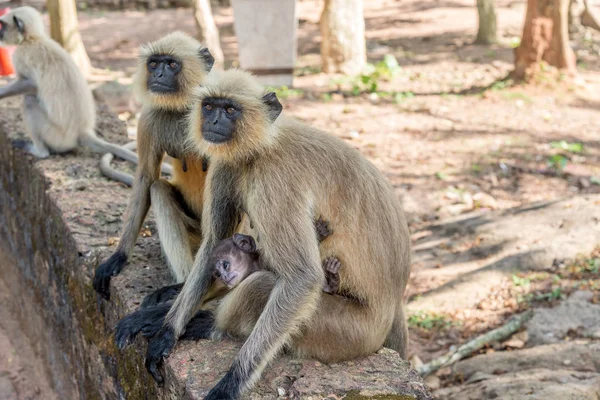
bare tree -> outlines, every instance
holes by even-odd
[[[339,72],[350,75],[358,74],[366,64],[366,48],[363,9],[363,0],[325,0],[325,4],[320,21],[320,28],[322,37],[321,52],[323,71],[330,73]]]
[[[526,79],[538,70],[542,61],[550,65],[571,73],[576,72],[576,57],[569,44],[568,25],[568,17],[570,0],[528,0],[527,12],[520,46],[515,50],[515,69],[512,76],[517,79]]]
[[[193,0],[194,16],[197,28],[199,38],[208,48],[215,59],[215,65],[219,68],[223,68],[224,57],[220,42],[220,37],[219,32],[214,20],[212,13],[211,5],[209,0]]]
[[[480,44],[491,44],[497,42],[497,19],[495,11],[495,0],[477,0],[478,20],[479,22],[478,31],[475,43]]]
[[[50,29],[51,37],[61,45],[71,55],[83,74],[88,77],[91,72],[91,63],[84,46],[78,25],[76,5],[74,0],[47,0],[47,6],[50,18]]]

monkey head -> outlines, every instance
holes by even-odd
[[[268,148],[273,142],[277,130],[272,128],[282,110],[282,106],[274,92],[265,93],[264,88],[247,72],[235,69],[222,72],[213,72],[207,78],[202,87],[197,88],[190,116],[189,135],[191,147],[196,149],[202,155],[226,161],[238,161],[248,159],[259,152]]]
[[[153,107],[170,110],[183,110],[189,106],[193,90],[203,82],[206,76],[211,70],[215,60],[208,49],[204,47],[196,40],[181,32],[174,32],[156,41],[143,46],[141,50],[139,62],[134,81],[134,88],[137,96],[142,103],[147,102]]]
[[[39,12],[35,9],[28,6],[17,8],[0,17],[0,40],[3,44],[10,45],[19,45],[25,41],[32,40],[45,36],[43,20]]]
[[[215,248],[211,256],[211,263],[214,267],[214,277],[219,280],[230,289],[235,287],[249,275],[258,269],[258,253],[254,239],[250,236],[237,233],[231,238],[222,240]]]

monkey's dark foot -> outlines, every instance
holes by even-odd
[[[321,242],[326,238],[331,235],[333,234],[333,230],[331,229],[328,221],[325,221],[322,217],[318,217],[320,218],[316,221],[315,226],[317,234],[318,241]]]
[[[180,292],[183,286],[183,282],[179,284],[171,285],[160,288],[145,297],[140,307],[141,308],[145,308],[153,306],[167,302],[173,300]]]
[[[221,379],[215,387],[213,387],[204,400],[236,400],[238,397],[241,390],[242,383],[243,383],[238,374],[232,373],[232,371],[235,367],[232,366],[232,370],[228,371],[226,375]]]
[[[110,281],[112,276],[116,276],[120,272],[127,261],[127,256],[124,252],[117,251],[110,256],[108,260],[103,263],[96,269],[93,284],[94,289],[104,298],[108,301],[110,298]]]
[[[25,150],[27,151],[32,145],[32,142],[29,141],[25,139],[13,139],[11,142],[12,147]]]
[[[327,293],[334,294],[339,291],[339,284],[340,280],[339,275],[339,270],[341,267],[341,262],[337,258],[333,257],[327,257],[323,262],[323,267],[325,271],[326,282],[322,290]]]
[[[158,384],[162,386],[164,382],[164,378],[159,370],[163,364],[163,358],[168,357],[177,342],[172,328],[168,326],[163,326],[161,330],[157,333],[155,337],[151,339],[148,345],[145,363],[146,368]]]
[[[31,141],[24,139],[15,139],[11,141],[11,145],[15,148],[21,149],[37,158],[43,159],[49,157],[50,153],[49,149],[44,146],[40,147],[35,146]]]
[[[123,350],[127,345],[131,343],[140,332],[146,337],[151,338],[155,336],[161,329],[164,323],[164,319],[172,304],[162,304],[156,306],[140,309],[120,320],[115,329],[115,341],[119,349]]]
[[[214,316],[211,312],[204,310],[199,310],[190,322],[186,326],[185,331],[179,338],[179,340],[191,340],[208,339],[210,338],[214,328]]]

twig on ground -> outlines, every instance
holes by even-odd
[[[533,310],[528,310],[523,313],[513,317],[504,325],[475,338],[474,339],[459,347],[454,351],[449,352],[442,356],[433,360],[432,361],[417,368],[417,370],[423,378],[435,372],[441,368],[452,364],[460,360],[483,347],[490,342],[499,341],[506,339],[519,330],[524,323],[531,318],[533,314]]]

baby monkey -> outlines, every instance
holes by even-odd
[[[252,236],[236,233],[233,237],[222,240],[215,248],[211,256],[211,263],[214,267],[214,283],[211,292],[221,294],[236,287],[247,277],[251,274],[264,268],[261,262],[254,238]],[[337,258],[333,257],[328,257],[323,262],[326,279],[323,289],[324,293],[337,294],[339,287],[339,271],[341,264]],[[327,222],[320,218],[316,222],[317,237],[320,243],[322,241],[332,233]]]

